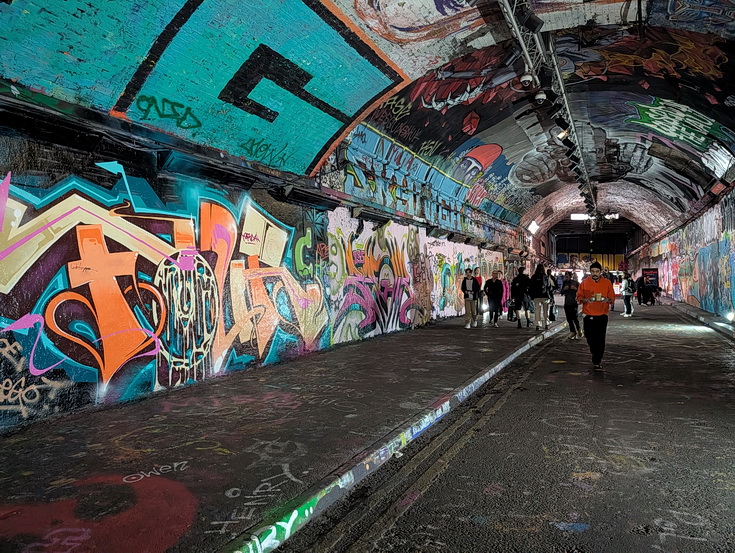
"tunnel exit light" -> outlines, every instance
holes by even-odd
[[[584,214],[572,213],[570,216],[571,220],[576,220],[580,221],[587,220],[591,218],[589,214]],[[610,220],[619,218],[619,214],[614,213],[604,215],[604,218]]]

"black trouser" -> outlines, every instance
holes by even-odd
[[[502,314],[502,298],[495,298],[488,296],[488,303],[490,316],[489,323],[496,323]]]
[[[578,318],[578,306],[565,306],[564,308],[566,319],[567,319],[570,331],[574,333],[580,333],[580,324]]]
[[[623,297],[625,308],[625,314],[628,315],[632,314],[632,296],[628,295],[624,295]]]
[[[584,320],[584,332],[592,357],[593,366],[601,364],[605,349],[606,331],[608,323],[608,315],[596,316],[585,315]]]

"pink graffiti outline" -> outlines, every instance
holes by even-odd
[[[41,375],[55,368],[71,357],[66,356],[53,365],[43,369],[37,369],[33,362],[33,357],[37,348],[42,332],[45,327],[45,321],[41,315],[33,314],[26,314],[13,323],[1,329],[0,332],[8,331],[29,329],[33,328],[36,323],[40,324],[40,328],[31,351],[28,361],[30,373],[35,376]],[[119,331],[99,338],[93,341],[93,344],[112,336],[126,332],[141,331],[149,336],[153,339],[155,346],[154,350],[149,352],[139,354],[129,359],[128,362],[138,358],[157,355],[161,350],[161,342],[157,335],[151,331],[143,328],[138,328]]]
[[[112,227],[130,237],[135,241],[145,245],[181,269],[186,270],[186,264],[182,265],[176,260],[165,254],[137,236],[106,220],[94,213],[82,207],[75,207],[23,238],[14,243],[4,250],[0,252],[0,261],[24,244],[54,225],[58,222],[63,220],[77,211],[81,211],[88,214],[97,219],[112,226]],[[0,186],[0,217],[4,216],[7,203],[6,182],[8,183],[7,189],[9,190],[10,174],[9,172]],[[2,218],[0,218],[0,229],[2,229]]]
[[[0,206],[2,206],[2,209],[0,209],[0,231],[2,230],[4,221],[5,207],[7,203],[7,199],[9,195],[9,189],[11,177],[11,172],[8,172],[0,185]]]

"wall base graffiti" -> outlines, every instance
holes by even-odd
[[[660,285],[667,295],[678,301],[685,302],[705,310],[721,315],[735,311],[735,246],[732,239],[735,232],[735,196],[731,193],[720,202],[706,212],[698,219],[648,248],[632,262],[641,267],[648,265],[659,268]]]
[[[27,186],[25,178],[8,174],[0,187],[0,380],[0,428],[7,428],[53,414],[96,404],[129,400],[159,390],[187,385],[252,366],[280,361],[343,342],[411,328],[438,317],[455,316],[463,311],[458,283],[465,268],[478,266],[485,277],[503,266],[502,254],[427,237],[424,229],[396,224],[369,228],[343,208],[330,212],[280,204],[265,194],[257,200],[247,192],[183,176],[157,191],[146,181],[123,176],[111,189],[70,175],[46,187]],[[183,198],[179,203],[167,203],[162,198]],[[280,220],[270,214],[277,209]]]

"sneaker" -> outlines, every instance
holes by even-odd
[[[578,331],[577,334],[577,338],[581,339],[582,337],[583,339],[584,335],[582,331]]]
[[[547,324],[545,324],[544,327],[545,330],[548,330],[549,329],[549,325]]]
[[[518,329],[521,329],[522,327],[522,325],[519,319],[517,326]]]
[[[577,335],[575,332],[571,332],[568,337],[568,339],[572,340],[576,339]]]
[[[593,371],[602,371],[602,364],[597,364],[593,366]]]
[[[537,325],[535,328],[536,331],[539,331],[540,329],[541,328]]]
[[[495,328],[498,328],[499,326],[497,322],[495,322],[494,325]]]
[[[477,322],[476,320],[472,322],[472,327],[477,327]]]
[[[465,326],[466,329],[470,329],[471,327],[470,323],[467,323]]]

